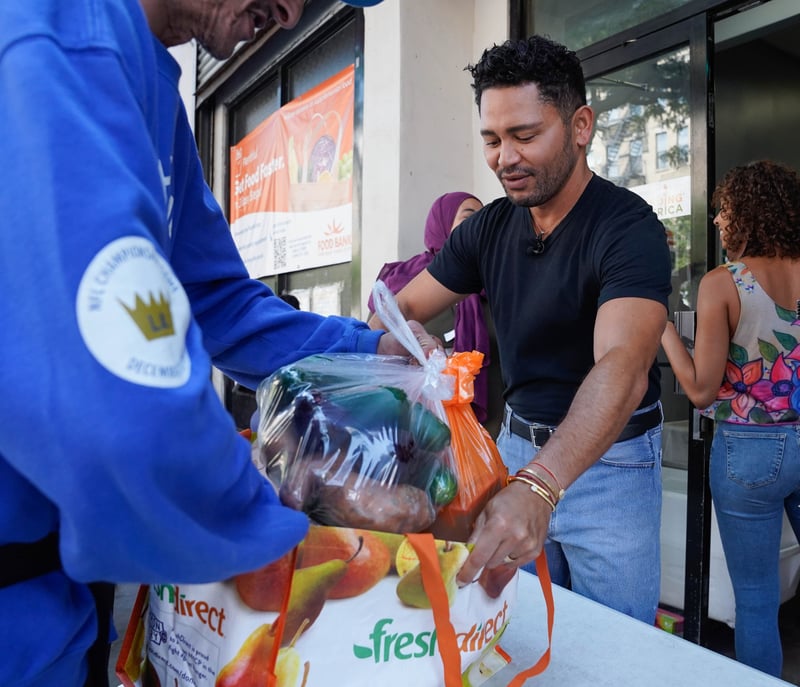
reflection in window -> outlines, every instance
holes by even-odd
[[[629,187],[640,186],[658,181],[663,173],[669,171],[681,176],[688,175],[689,153],[688,145],[689,112],[688,95],[689,73],[689,49],[684,47],[635,64],[629,65],[617,71],[589,79],[587,83],[587,99],[595,113],[594,135],[589,148],[589,162],[593,169],[618,184]],[[679,143],[680,129],[686,129],[682,139],[684,147]]]
[[[667,169],[669,165],[668,155],[667,132],[660,132],[655,134],[656,162],[656,169],[661,170]]]
[[[691,210],[691,126],[689,102],[689,49],[685,46],[592,78],[587,81],[587,99],[595,114],[594,134],[587,155],[590,167],[600,175],[639,194],[651,205],[668,232],[673,270],[673,292],[670,302],[670,311],[687,308],[696,281],[691,260],[692,237]]]
[[[289,72],[289,83],[290,99],[298,97],[315,87],[326,79],[340,72],[354,62],[355,38],[355,26],[351,23],[324,42],[316,44],[313,50],[304,55],[299,61],[291,65]]]
[[[633,0],[629,2],[619,2],[619,0],[571,0],[567,3],[563,0],[524,0],[522,8],[522,22],[524,35],[544,34],[576,51],[594,43],[687,4],[692,0]]]
[[[616,123],[620,121],[624,117],[627,112],[627,108],[620,107],[616,107],[608,111],[607,115],[609,123]]]
[[[689,156],[689,129],[687,125],[678,129],[678,150],[682,159],[688,160]]]
[[[620,144],[616,142],[609,145],[606,150],[607,160],[608,162],[606,172],[606,177],[612,180],[617,180],[620,174],[618,160],[619,162]]]
[[[280,107],[279,79],[274,75],[270,80],[266,81],[245,100],[235,111],[235,115],[231,119],[231,130],[232,142],[237,143]]]
[[[643,144],[641,138],[631,140],[629,151],[629,162],[632,174],[640,177],[644,172],[642,156]]]

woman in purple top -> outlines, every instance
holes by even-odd
[[[385,263],[376,279],[383,281],[395,295],[413,278],[428,266],[444,244],[451,232],[464,220],[482,208],[483,204],[474,195],[464,192],[451,192],[438,197],[433,203],[426,220],[424,238],[426,250],[406,260]],[[482,297],[474,293],[456,305],[451,319],[448,312],[446,328],[452,339],[444,335],[444,346],[455,351],[467,351],[478,350],[484,354],[483,372],[475,378],[474,398],[472,406],[479,421],[484,422],[488,419],[489,396],[487,368],[490,362],[490,338],[483,312]],[[428,325],[429,331],[437,335],[436,322]],[[371,315],[375,310],[371,295],[368,305]]]

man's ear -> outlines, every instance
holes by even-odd
[[[594,119],[594,112],[589,106],[583,105],[577,109],[572,118],[573,133],[577,146],[584,147],[588,146],[592,135]]]

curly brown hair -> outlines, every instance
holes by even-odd
[[[744,256],[751,256],[800,258],[800,177],[795,170],[784,164],[768,160],[760,160],[730,169],[716,187],[712,197],[713,206],[726,214],[730,223],[727,229],[727,240],[729,249],[738,250],[745,244]]]
[[[477,63],[464,68],[471,73],[473,79],[472,86],[479,112],[483,91],[487,89],[525,85],[531,83],[536,84],[541,101],[558,109],[564,122],[568,122],[579,107],[587,103],[585,81],[580,61],[575,52],[545,36],[534,35],[520,40],[508,40],[501,45],[495,45],[485,50]]]

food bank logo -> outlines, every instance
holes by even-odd
[[[394,620],[390,618],[384,618],[377,621],[368,637],[369,642],[365,645],[353,644],[353,653],[357,659],[371,659],[376,663],[383,663],[395,660],[419,659],[434,656],[437,643],[436,631],[423,631],[419,633],[405,632],[392,632]],[[498,613],[479,623],[473,624],[467,631],[456,633],[457,644],[462,653],[480,651],[500,633],[506,624],[508,605],[504,602],[503,607]]]

